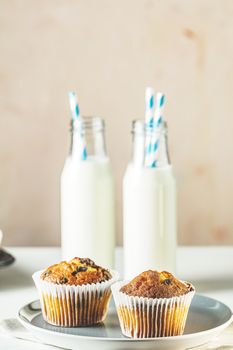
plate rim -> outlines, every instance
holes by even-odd
[[[194,333],[172,336],[161,337],[145,338],[114,338],[98,337],[94,336],[94,337],[86,335],[77,335],[71,334],[61,333],[51,330],[42,328],[32,324],[24,317],[20,313],[24,308],[31,304],[35,302],[40,302],[39,298],[23,305],[19,310],[17,314],[17,318],[20,322],[22,324],[28,329],[34,329],[46,334],[51,334],[61,337],[84,340],[92,341],[115,342],[151,342],[155,341],[159,342],[164,341],[177,341],[186,340],[190,338],[190,337],[195,338],[212,332],[217,333],[217,331],[230,325],[233,321],[233,313],[230,307],[226,304],[214,298],[210,297],[197,293],[195,295],[205,298],[210,299],[216,302],[216,301],[220,303],[226,307],[230,311],[230,316],[228,320],[220,325],[206,330]],[[42,313],[42,311],[38,311],[36,316]]]

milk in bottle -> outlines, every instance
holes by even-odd
[[[133,147],[132,158],[127,168],[123,182],[123,218],[124,240],[124,268],[125,278],[129,279],[148,269],[155,269],[159,271],[166,270],[173,273],[175,269],[176,233],[176,186],[172,166],[169,159],[167,145],[167,128],[165,122],[157,129],[148,128],[144,121],[135,121],[133,124]],[[159,145],[157,153],[156,167],[146,167],[146,143],[148,138],[159,140]]]
[[[98,264],[108,268],[113,267],[115,239],[115,222],[114,191],[113,178],[110,163],[106,153],[104,134],[104,121],[100,118],[89,118],[81,118],[72,123],[72,142],[70,152],[64,166],[61,178],[61,239],[63,259],[71,259],[76,256],[83,257],[88,257],[94,260]],[[84,151],[85,157],[80,156]]]

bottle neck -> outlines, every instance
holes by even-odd
[[[133,137],[133,142],[131,163],[136,166],[141,167],[152,168],[162,168],[170,165],[170,161],[168,149],[167,134],[167,126],[165,122],[159,127],[153,128],[147,126],[144,121],[138,120],[133,122],[133,127],[132,131]]]
[[[107,158],[106,146],[105,141],[105,132],[104,134],[105,127],[103,119],[96,117],[82,117],[82,118],[75,120],[71,122],[71,139],[70,156],[76,160],[82,161],[89,160],[99,161],[103,160]]]

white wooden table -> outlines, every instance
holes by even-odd
[[[195,286],[198,292],[218,299],[229,305],[233,310],[233,247],[179,247],[177,255],[177,275],[184,280],[190,280]],[[0,319],[16,317],[18,309],[23,305],[38,298],[31,276],[34,271],[38,270],[60,261],[60,248],[45,247],[21,248],[8,248],[8,251],[14,255],[16,259],[14,265],[8,267],[0,270]],[[34,350],[46,350],[51,348],[45,345],[35,344],[26,341],[9,338],[0,334],[0,350]],[[122,248],[116,249],[116,267],[121,273],[123,264],[123,259]]]

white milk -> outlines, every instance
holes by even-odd
[[[174,273],[175,267],[176,229],[176,188],[171,166],[160,168],[151,169],[129,165],[124,178],[123,187],[124,217],[124,228],[125,276],[127,279],[135,276],[143,271],[150,269],[155,269],[159,271],[166,270]]]
[[[62,173],[61,182],[61,219],[62,241],[62,251],[63,259],[71,259],[76,256],[83,257],[88,257],[92,259],[97,263],[105,267],[113,267],[114,241],[114,194],[112,174],[108,160],[98,161],[91,160],[81,161],[73,160],[69,157],[66,162]]]
[[[104,136],[104,122],[101,118],[95,117],[87,117],[76,120],[72,126],[72,138],[70,154],[65,163],[61,178],[61,242],[63,259],[67,260],[77,257],[89,258],[95,261],[99,265],[108,268],[114,267],[115,229],[115,206],[113,178],[108,157],[107,158]],[[85,145],[87,156],[83,157],[83,151]]]
[[[175,272],[176,254],[176,188],[175,179],[173,175],[172,167],[169,163],[169,158],[167,150],[166,129],[162,130],[160,144],[158,162],[157,168],[151,168],[145,167],[144,162],[145,139],[142,128],[138,132],[135,126],[134,131],[133,158],[126,170],[123,182],[123,214],[124,248],[124,271],[126,279],[130,279],[142,272],[149,269],[154,269],[159,271],[166,270],[170,272]]]

